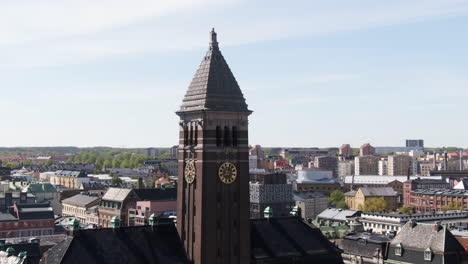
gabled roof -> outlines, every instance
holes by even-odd
[[[48,183],[33,183],[28,186],[28,188],[29,192],[36,193],[44,193],[57,192],[57,190],[52,184]]]
[[[408,223],[404,225],[400,231],[391,242],[391,246],[395,246],[399,244],[404,248],[423,251],[429,247],[435,254],[441,254],[444,252],[449,252],[464,251],[463,247],[456,239],[446,227],[440,225],[436,232],[435,224],[414,223],[412,228],[409,221]]]
[[[176,263],[180,264],[185,263],[189,263],[186,257],[184,248],[174,225],[160,225],[153,228],[150,226],[121,227],[117,229],[108,228],[102,229],[94,229],[80,230],[73,236],[44,253],[40,263],[54,264],[63,263],[92,263],[107,264],[122,263],[135,264],[143,263],[166,264]]]
[[[369,197],[378,196],[396,196],[397,194],[398,193],[394,191],[392,187],[361,187],[360,189],[366,197],[371,196]]]
[[[117,188],[109,188],[102,198],[102,200],[113,201],[121,202],[125,200],[132,190],[131,189]]]
[[[97,200],[99,200],[99,197],[87,195],[79,194],[63,200],[62,203],[63,204],[69,204],[71,205],[85,207],[90,204],[96,201]]]
[[[87,173],[83,171],[75,171],[61,170],[56,172],[56,176],[70,177],[79,178],[85,178],[87,177]]]
[[[227,111],[242,112],[249,112],[244,97],[236,80],[219,49],[216,32],[213,29],[210,33],[210,43],[209,48],[196,73],[186,93],[181,106],[180,112],[204,110]]]

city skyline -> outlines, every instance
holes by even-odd
[[[194,5],[182,0],[156,4],[151,1],[140,1],[140,7],[131,6],[123,1],[107,1],[71,6],[61,6],[48,1],[25,9],[14,3],[0,3],[2,35],[0,39],[0,109],[4,123],[0,138],[0,146],[57,146],[168,147],[177,144],[176,112],[208,45],[208,31],[216,27],[221,48],[254,114],[250,122],[250,143],[271,147],[287,146],[336,147],[348,142],[354,149],[367,142],[375,146],[403,146],[406,139],[423,138],[427,147],[451,146],[468,147],[468,141],[462,133],[468,126],[462,122],[464,101],[468,97],[466,76],[467,64],[465,26],[468,16],[468,1],[399,1],[372,5],[370,1],[348,4],[332,1],[328,3],[303,2],[285,12],[284,3],[270,2],[267,8],[263,2],[232,1],[200,1]],[[455,124],[457,129],[443,130],[445,124]],[[443,136],[442,132],[450,132],[450,137]],[[233,19],[244,20],[239,23],[232,23]]]

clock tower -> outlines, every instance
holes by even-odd
[[[248,145],[248,117],[251,113],[238,84],[219,49],[216,32],[211,30],[209,48],[189,86],[180,109],[177,114],[180,118],[179,124],[178,173],[178,191],[177,228],[189,259],[196,264],[235,264],[250,263],[249,178]]]

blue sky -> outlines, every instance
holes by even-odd
[[[0,109],[2,124],[0,131],[0,146],[58,146],[63,145],[128,147],[171,146],[177,143],[177,110],[184,94],[208,46],[208,32],[215,26],[222,51],[241,87],[253,113],[250,120],[250,143],[268,146],[337,146],[348,142],[354,147],[367,142],[379,146],[403,146],[405,138],[424,138],[427,146],[453,146],[468,147],[466,113],[468,94],[468,0],[439,0],[285,1],[210,0],[134,1],[115,0],[87,1],[18,0],[0,2]]]

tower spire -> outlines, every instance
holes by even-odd
[[[210,48],[216,47],[217,48],[218,48],[217,35],[217,33],[216,33],[214,28],[213,27],[210,33]]]

